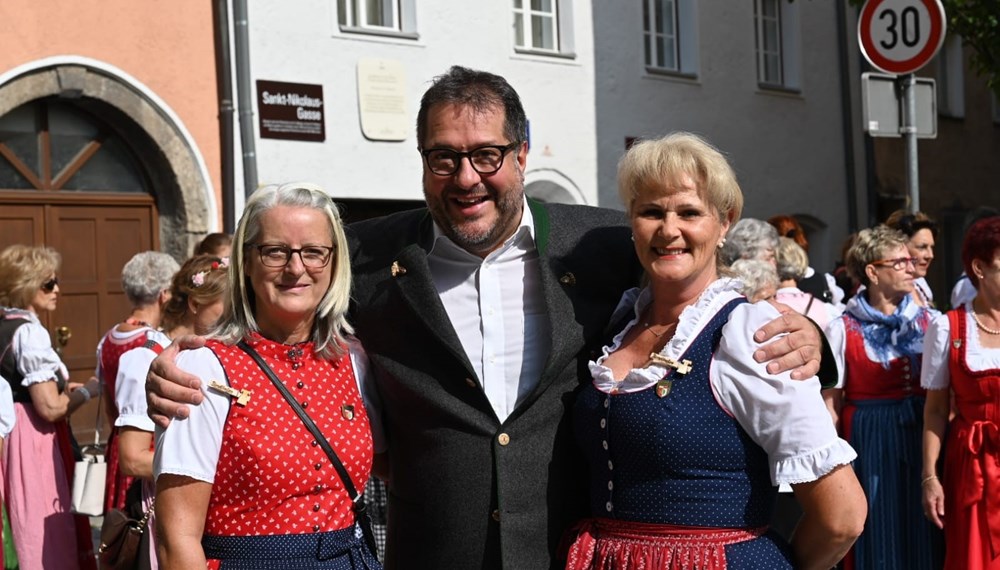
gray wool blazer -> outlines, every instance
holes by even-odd
[[[586,515],[587,469],[572,434],[570,415],[577,389],[590,378],[586,363],[601,349],[609,319],[624,290],[637,284],[640,274],[623,212],[591,207],[530,203],[535,224],[536,243],[542,263],[542,287],[552,331],[552,349],[537,387],[501,424],[492,409],[436,291],[426,260],[432,237],[432,219],[425,208],[352,224],[348,229],[354,279],[351,321],[373,364],[377,392],[381,399],[391,472],[386,568],[490,568],[529,569],[557,567],[556,550],[561,536],[574,521]]]

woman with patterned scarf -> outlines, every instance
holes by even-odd
[[[921,452],[922,422],[925,393],[919,382],[923,336],[936,312],[912,301],[915,262],[907,248],[904,234],[882,225],[861,231],[846,256],[847,270],[866,287],[849,301],[844,314],[827,325],[826,333],[838,363],[839,375],[837,387],[823,393],[830,412],[841,434],[859,453],[854,466],[868,500],[869,514],[864,531],[844,561],[845,570],[941,568],[941,534],[923,517],[921,487]]]

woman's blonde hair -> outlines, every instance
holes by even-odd
[[[627,152],[618,163],[618,192],[627,212],[631,213],[634,200],[642,190],[679,188],[683,174],[692,177],[708,203],[717,210],[721,219],[733,223],[740,217],[743,205],[743,197],[734,172],[724,155],[715,147],[699,136],[685,132],[675,132],[660,138],[637,142]]]
[[[870,287],[870,280],[867,275],[866,270],[867,265],[882,259],[891,249],[906,245],[907,239],[903,233],[881,223],[873,228],[861,230],[855,238],[845,257],[845,265],[849,275],[867,287]]]
[[[342,355],[346,335],[354,333],[346,317],[349,306],[352,279],[348,247],[339,212],[331,198],[319,186],[309,183],[288,183],[261,187],[250,196],[235,232],[230,266],[228,272],[230,288],[227,302],[218,326],[213,336],[229,344],[234,344],[254,332],[259,332],[254,313],[255,295],[245,271],[248,251],[260,235],[260,219],[265,212],[277,206],[312,208],[324,212],[330,223],[330,231],[334,249],[332,262],[333,268],[330,286],[317,308],[311,338],[315,345],[315,352],[325,358],[336,358]]]
[[[218,257],[202,254],[188,259],[175,274],[170,287],[171,297],[164,307],[164,328],[170,330],[182,324],[189,311],[189,299],[199,305],[210,304],[226,294],[228,290],[228,262]]]
[[[6,247],[0,254],[0,305],[27,310],[41,286],[60,268],[61,256],[57,251],[49,247],[21,245],[17,244]]]

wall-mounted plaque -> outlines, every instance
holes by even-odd
[[[357,65],[359,113],[362,132],[365,137],[371,140],[390,141],[403,141],[414,128],[408,117],[407,107],[405,71],[401,62],[390,60],[365,58],[359,60]]]
[[[325,140],[324,104],[322,85],[290,83],[264,80],[257,80],[257,85],[259,124],[261,138],[322,142]]]

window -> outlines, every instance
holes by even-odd
[[[956,118],[964,118],[964,87],[962,41],[960,36],[952,35],[947,37],[942,48],[936,57],[937,62],[936,89],[938,113],[944,116]]]
[[[799,88],[798,33],[798,4],[781,0],[755,0],[754,9],[757,70],[758,83],[763,87],[794,89]]]
[[[414,0],[338,0],[338,21],[341,31],[396,36],[415,36],[415,13]]]
[[[514,46],[517,51],[553,55],[573,56],[572,0],[513,0],[513,18]]]
[[[556,0],[514,0],[514,20],[515,46],[522,48],[543,51],[558,51],[558,43],[559,39],[557,26],[558,18]]]
[[[692,75],[696,74],[697,50],[695,9],[696,0],[640,0],[642,4],[644,36],[644,53],[646,70],[654,73],[687,74]]]
[[[650,67],[673,71],[680,71],[677,21],[677,4],[675,0],[643,0],[643,13],[646,65]]]

